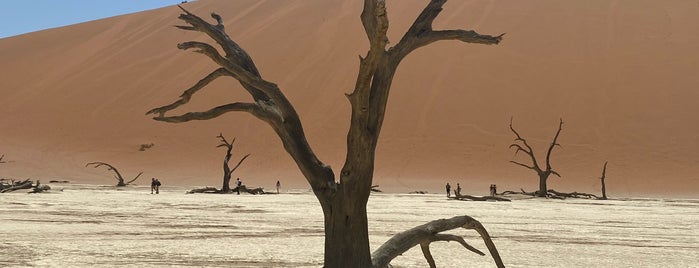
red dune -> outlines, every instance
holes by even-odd
[[[599,193],[602,163],[608,161],[607,190],[610,197],[645,194],[698,196],[699,184],[699,52],[699,5],[693,1],[615,1],[523,1],[449,1],[434,26],[439,29],[471,29],[483,34],[506,34],[501,45],[487,46],[450,41],[438,43],[415,51],[398,67],[377,152],[374,183],[391,192],[419,190],[441,191],[445,182],[460,183],[466,192],[485,194],[490,183],[498,183],[498,190],[537,189],[536,173],[512,164],[514,150],[508,148],[514,137],[507,125],[514,116],[514,127],[531,143],[542,162],[561,117],[565,123],[550,164],[563,176],[549,178],[550,189]],[[138,183],[147,184],[155,176],[166,185],[220,185],[224,150],[216,147],[218,133],[236,139],[232,163],[247,153],[252,154],[234,174],[247,184],[271,189],[278,179],[283,187],[304,188],[308,185],[270,127],[246,113],[229,113],[213,120],[175,124],[157,122],[144,115],[147,110],[174,102],[181,93],[217,67],[204,55],[176,49],[176,43],[193,40],[210,41],[202,33],[177,30],[179,9],[175,6],[0,39],[0,153],[8,163],[0,164],[0,177],[116,184],[109,171],[84,166],[91,161],[111,162],[126,178],[145,172]],[[358,67],[358,57],[369,49],[359,18],[362,4],[348,0],[226,1],[200,0],[184,6],[204,18],[212,11],[222,15],[229,35],[248,51],[265,79],[277,83],[299,112],[310,143],[321,160],[338,171],[343,163],[351,107],[343,94],[352,91]],[[220,78],[175,112],[199,111],[230,102],[251,99],[233,78]],[[427,2],[423,0],[388,1],[389,39],[394,45]],[[154,143],[151,149],[139,151],[140,145]],[[521,153],[516,159],[527,162]]]

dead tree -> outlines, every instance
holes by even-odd
[[[605,161],[602,172],[602,176],[600,177],[601,183],[601,185],[602,197],[601,197],[597,199],[607,200],[606,189],[605,182],[607,163],[609,162]]]
[[[324,267],[385,267],[394,258],[414,245],[445,240],[440,232],[460,227],[476,226],[486,243],[492,244],[481,225],[474,219],[467,217],[453,225],[446,225],[440,230],[431,227],[447,220],[440,220],[418,227],[412,232],[400,233],[374,252],[374,258],[370,252],[366,209],[373,178],[375,151],[384,118],[390,88],[399,63],[414,50],[441,40],[457,40],[468,43],[489,44],[498,44],[503,36],[481,35],[473,31],[457,30],[433,30],[432,25],[447,0],[431,0],[399,42],[387,49],[389,42],[387,37],[388,21],[384,0],[364,0],[361,18],[370,47],[365,57],[360,57],[359,71],[353,92],[346,94],[352,108],[350,126],[347,138],[347,151],[345,164],[339,173],[339,182],[330,167],[319,160],[308,143],[297,112],[277,85],[262,78],[250,56],[225,33],[222,18],[213,12],[211,16],[217,23],[211,24],[181,7],[184,13],[178,17],[189,25],[176,27],[185,30],[202,32],[210,37],[221,47],[223,54],[207,43],[194,41],[177,44],[179,49],[191,49],[208,57],[220,66],[187,90],[174,103],[150,110],[146,114],[155,114],[155,120],[174,123],[212,119],[228,112],[246,112],[269,124],[279,137],[285,149],[295,162],[309,183],[321,206],[324,214],[325,246]],[[234,102],[215,107],[207,111],[187,113],[168,117],[166,113],[190,101],[193,95],[214,80],[223,76],[229,76],[239,81],[244,89],[252,96],[252,102]],[[498,267],[504,267],[494,246],[488,247]],[[396,241],[404,241],[399,248]]]
[[[236,165],[236,166],[231,169],[228,164],[232,156],[231,152],[233,148],[233,145],[236,139],[235,138],[229,143],[221,133],[216,137],[220,138],[221,142],[217,147],[226,147],[226,154],[224,158],[223,165],[224,174],[223,179],[223,184],[220,192],[226,193],[231,191],[230,186],[231,175],[242,163],[246,158],[250,156],[250,154],[245,155]]]
[[[2,163],[6,163],[8,162],[4,161],[3,162],[4,154],[0,156],[0,164]]]
[[[95,169],[101,166],[106,166],[108,170],[114,171],[115,175],[115,177],[118,181],[117,186],[120,187],[126,186],[135,181],[144,173],[142,172],[141,172],[135,177],[131,180],[127,182],[125,182],[125,180],[117,169],[111,165],[103,162],[92,162],[86,164],[86,167],[93,165],[94,165]]]
[[[512,148],[516,148],[515,155],[516,158],[518,152],[524,152],[529,156],[532,162],[531,166],[513,160],[509,162],[535,171],[539,177],[539,191],[536,192],[537,196],[542,197],[546,197],[548,192],[547,189],[547,179],[552,173],[560,178],[560,174],[552,169],[550,163],[550,158],[554,147],[561,145],[556,142],[562,129],[563,122],[560,118],[559,127],[547,151],[545,162],[545,169],[542,169],[538,163],[534,152],[532,148],[525,139],[521,137],[519,133],[513,128],[511,119],[509,127],[516,137],[513,144],[508,147]]]

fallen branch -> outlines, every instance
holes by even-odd
[[[375,251],[372,255],[372,267],[389,267],[390,262],[395,258],[415,246],[420,245],[423,253],[430,267],[436,267],[435,261],[432,257],[429,247],[432,242],[441,241],[455,241],[474,253],[484,256],[485,254],[477,249],[467,244],[462,237],[454,235],[444,234],[440,234],[442,232],[458,228],[472,229],[477,231],[484,241],[493,259],[498,267],[505,267],[495,246],[486,230],[480,222],[468,216],[459,216],[448,219],[443,219],[432,221],[395,235]]]
[[[214,187],[205,187],[203,188],[199,188],[193,189],[187,192],[187,194],[201,193],[212,194],[229,194],[236,193],[238,189],[238,187],[232,189],[227,191],[223,190],[220,190]],[[241,192],[245,192],[249,194],[257,195],[262,194],[271,194],[264,191],[265,190],[261,187],[254,188],[250,189],[248,188],[244,185],[243,184],[240,188]]]
[[[565,193],[556,191],[552,189],[548,190],[549,195],[553,195],[564,198],[578,198],[597,199],[600,198],[593,194],[575,192],[569,193]]]
[[[47,185],[41,185],[39,180],[38,179],[36,185],[31,189],[33,190],[27,193],[40,193],[45,192],[51,189],[51,187]]]
[[[504,201],[509,202],[512,200],[505,198],[493,196],[480,196],[462,195],[458,195],[460,196],[449,197],[449,199],[459,200],[464,201],[469,201],[467,200],[474,201]]]
[[[7,188],[1,190],[0,193],[5,193],[23,189],[28,189],[32,188],[32,186],[33,182],[31,180],[27,179],[27,180],[20,182],[15,183],[11,186]]]

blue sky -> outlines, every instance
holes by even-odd
[[[68,25],[109,17],[163,7],[178,4],[183,1],[179,0],[0,0],[0,10],[2,10],[0,17],[0,38],[18,35],[25,33]]]

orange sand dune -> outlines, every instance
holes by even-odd
[[[532,171],[510,164],[514,152],[507,147],[514,139],[507,126],[512,115],[516,127],[542,157],[561,116],[566,122],[551,164],[564,177],[551,179],[551,188],[599,193],[601,165],[609,160],[607,186],[610,195],[655,194],[695,195],[699,187],[699,74],[699,5],[691,1],[668,0],[530,1],[470,0],[449,2],[434,27],[472,29],[485,34],[507,33],[504,42],[496,47],[445,41],[416,51],[403,62],[395,80],[378,151],[375,182],[385,189],[402,192],[420,189],[439,190],[445,182],[461,183],[466,192],[484,194],[491,183],[497,183],[500,189],[536,189],[537,179]],[[308,187],[271,128],[249,115],[233,112],[211,121],[180,124],[159,123],[143,115],[149,109],[173,102],[180,93],[217,67],[204,56],[176,49],[176,43],[193,40],[208,41],[202,34],[175,29],[179,9],[171,7],[0,39],[0,151],[10,163],[0,165],[0,177],[55,179],[111,184],[115,182],[106,170],[84,167],[90,160],[114,163],[127,178],[144,170],[143,184],[151,177],[158,177],[166,184],[219,185],[224,151],[216,146],[218,133],[237,138],[233,161],[247,153],[253,154],[235,174],[249,184],[271,188],[278,179],[287,187]],[[213,10],[223,16],[229,34],[251,54],[265,78],[278,84],[297,107],[312,146],[322,160],[337,169],[342,166],[350,107],[343,94],[352,90],[359,56],[367,51],[367,42],[358,19],[362,4],[347,0],[229,1],[200,0],[185,6],[203,17]],[[223,78],[210,85],[178,112],[198,111],[229,102],[250,99],[233,79]],[[395,44],[427,0],[388,1],[390,40]],[[138,151],[140,144],[155,143],[152,149]]]

